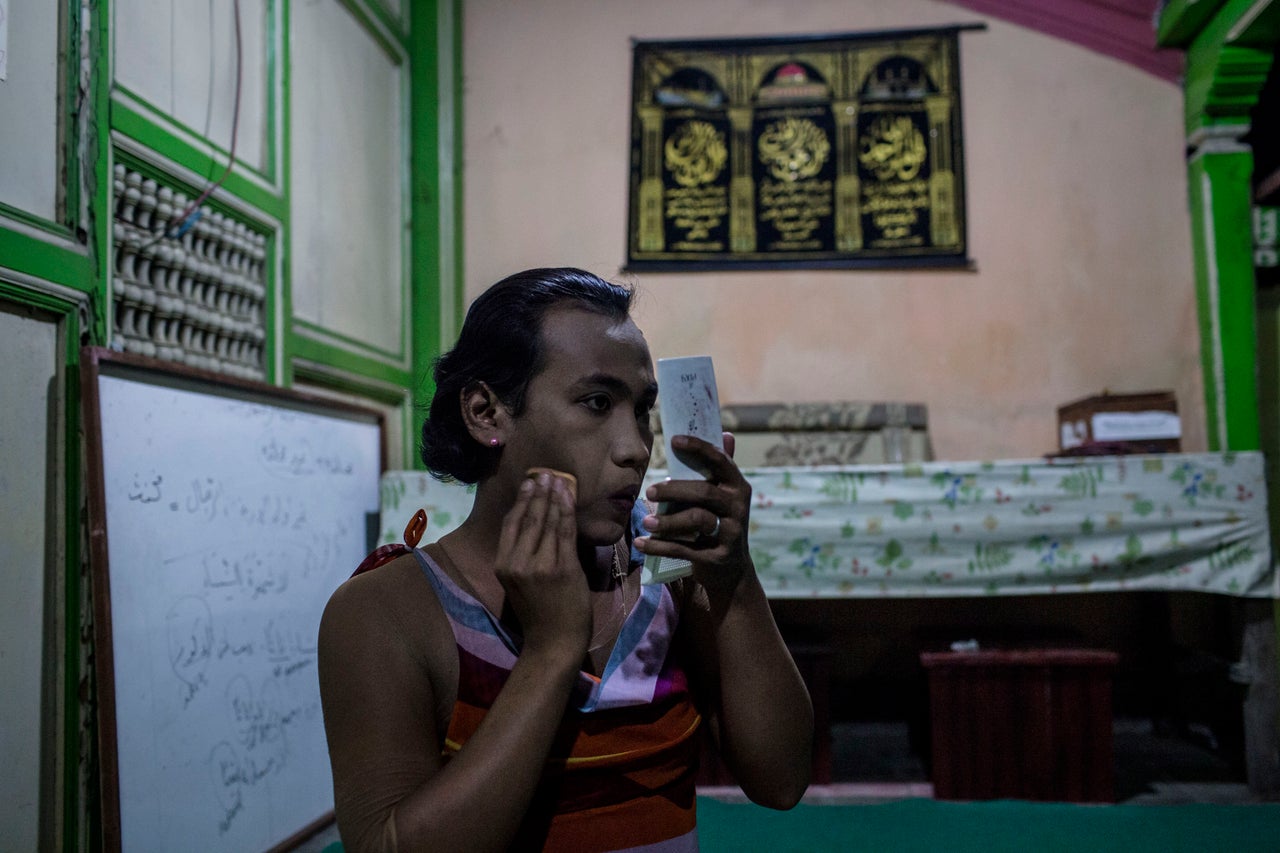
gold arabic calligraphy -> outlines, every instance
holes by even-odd
[[[861,141],[859,159],[863,167],[870,171],[881,181],[893,180],[908,181],[916,177],[927,157],[927,149],[923,135],[909,116],[901,115],[894,116],[886,115],[877,118],[871,123]]]
[[[723,135],[715,126],[707,121],[686,121],[667,139],[664,149],[666,167],[676,182],[684,187],[693,187],[713,182],[726,164],[728,154]]]
[[[759,157],[776,179],[787,181],[796,181],[817,176],[828,158],[831,146],[824,131],[811,120],[789,117],[772,123],[760,134],[758,142]]]

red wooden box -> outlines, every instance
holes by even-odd
[[[1112,711],[1112,678],[1118,656],[1111,651],[1076,649],[1035,649],[962,652],[926,652],[920,655],[928,677],[932,744],[931,748],[934,794],[937,799],[974,800],[1005,798],[1048,801],[1114,802]]]

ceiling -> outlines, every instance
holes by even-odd
[[[955,4],[1072,42],[1137,67],[1157,77],[1179,84],[1184,66],[1183,52],[1176,49],[1157,48],[1155,41],[1155,15],[1161,0],[950,0]]]

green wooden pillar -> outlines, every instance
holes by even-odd
[[[1252,255],[1250,182],[1253,160],[1250,149],[1238,141],[1248,125],[1218,125],[1193,132],[1188,167],[1188,182],[1209,446],[1211,450],[1252,450],[1260,448],[1257,372],[1256,293]]]

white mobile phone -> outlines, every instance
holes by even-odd
[[[709,472],[692,467],[673,453],[671,440],[674,435],[691,435],[724,449],[718,395],[712,360],[710,355],[659,359],[657,365],[658,403],[670,479],[704,479]],[[646,557],[642,573],[642,584],[664,583],[691,574],[692,566],[690,561],[650,555]],[[657,509],[660,516],[670,508],[664,503]]]

